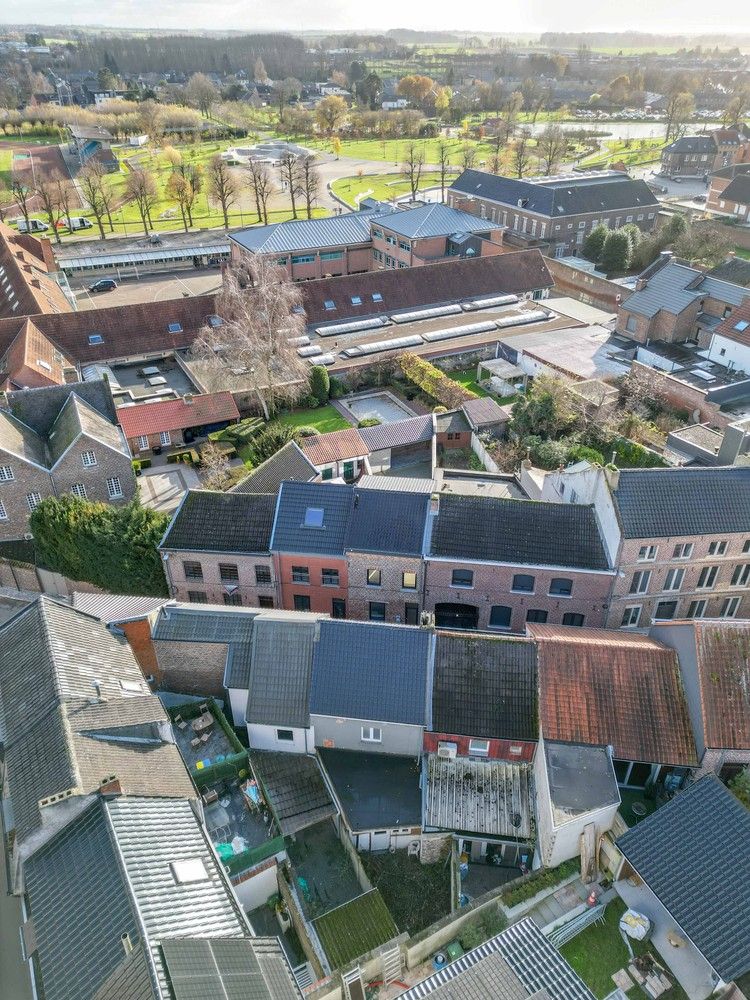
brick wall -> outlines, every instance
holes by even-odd
[[[621,300],[626,298],[630,292],[621,286],[604,278],[568,265],[551,257],[546,263],[555,283],[555,290],[601,309],[616,312]]]
[[[295,610],[295,595],[309,598],[309,610],[332,614],[332,599],[347,600],[348,578],[347,562],[343,557],[277,554],[274,558],[275,571],[279,586],[281,605],[284,609]],[[339,571],[339,586],[322,586],[322,569],[332,569]],[[293,582],[293,566],[307,567],[310,582],[306,584]]]
[[[506,760],[512,762],[529,762],[533,760],[536,748],[536,742],[510,740],[506,739],[489,739],[489,752],[482,756],[491,759]],[[457,752],[459,756],[465,757],[470,755],[470,737],[451,734],[431,732],[425,732],[423,745],[425,753],[437,753],[439,742],[452,742],[457,744]],[[474,738],[479,739],[487,738],[481,733],[477,733]],[[510,748],[520,749],[521,753],[512,753]]]
[[[370,602],[384,603],[386,607],[386,622],[406,621],[406,604],[416,604],[421,611],[422,601],[423,575],[420,557],[399,557],[350,553],[348,564],[348,598],[347,617],[367,620],[370,616]],[[403,589],[402,584],[402,575],[405,571],[417,573],[417,589]],[[381,586],[367,586],[367,569],[379,569],[381,574]]]
[[[94,440],[81,438],[65,455],[51,473],[57,494],[69,493],[75,484],[81,484],[85,487],[87,500],[125,504],[135,496],[136,482],[130,457],[106,447]],[[118,500],[111,499],[107,487],[107,478],[119,477],[123,497]],[[82,455],[83,451],[94,451],[97,465],[89,467],[83,464]]]
[[[732,414],[723,413],[718,405],[708,400],[705,391],[679,380],[679,374],[672,377],[666,373],[659,373],[654,369],[637,361],[633,361],[631,367],[631,376],[646,379],[651,390],[675,408],[698,412],[698,422],[708,423],[721,429],[727,427],[733,420]]]
[[[163,679],[156,652],[151,636],[151,623],[146,618],[138,620],[120,623],[116,626],[122,629],[145,677],[154,676],[157,687],[161,687]]]
[[[26,496],[31,493],[38,493],[43,498],[54,495],[54,487],[49,471],[29,464],[6,452],[0,450],[0,465],[7,465],[11,467],[14,479],[0,482],[0,496],[7,518],[0,520],[0,540],[21,539],[29,530],[30,510]]]
[[[222,604],[230,593],[239,595],[243,606],[259,606],[260,597],[271,598],[274,607],[279,605],[273,561],[270,555],[240,555],[170,551],[164,564],[171,595],[182,601],[189,601],[189,591],[206,594],[206,603]],[[185,572],[184,562],[201,564],[202,579],[187,578]],[[222,581],[220,566],[236,566],[239,579]],[[269,570],[271,577],[270,584],[258,584],[256,580],[256,568]]]
[[[159,640],[154,643],[155,653],[161,677],[161,686],[163,690],[184,694],[224,697],[223,679],[227,654],[227,645],[223,643],[168,641]]]

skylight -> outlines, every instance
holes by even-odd
[[[324,511],[322,508],[310,507],[305,510],[304,526],[306,527],[323,528]]]
[[[740,332],[745,331],[750,325],[750,321],[741,320],[735,324],[734,329]]]
[[[362,304],[362,300],[360,296],[352,296],[351,299],[351,304],[357,306]]]
[[[212,328],[217,328],[223,325],[223,320],[220,316],[216,315],[211,315],[209,318],[209,323]]]
[[[90,345],[94,345],[101,344],[104,342],[102,334],[90,334],[88,337],[88,341]]]
[[[209,875],[203,862],[200,858],[175,861],[170,864],[175,883],[182,884],[209,880]]]
[[[180,323],[177,322],[168,324],[168,332],[174,334],[182,332],[182,327]]]
[[[374,292],[376,293],[372,293],[372,301],[375,302],[382,302],[383,300],[382,294],[378,292]]]
[[[337,309],[335,303],[333,300],[324,300],[324,306],[325,310],[330,311]]]

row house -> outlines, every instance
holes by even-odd
[[[604,624],[610,628],[647,628],[654,620],[749,618],[750,612],[750,469],[743,467],[692,467],[677,469],[646,469],[602,470],[585,462],[546,476],[541,499],[577,505],[593,503],[611,564],[617,567]]]
[[[708,359],[738,372],[750,373],[750,293],[742,304],[718,324],[712,334],[708,349]]]
[[[703,135],[680,137],[664,147],[661,154],[661,175],[672,178],[706,178],[713,173],[750,158],[750,138],[744,126],[740,129],[734,128],[720,128]]]
[[[128,503],[135,495],[135,480],[127,443],[114,418],[114,406],[107,382],[101,381],[16,391],[5,394],[0,410],[0,539],[21,539],[29,533],[29,518],[45,497],[71,494],[81,499],[116,504]]]
[[[664,251],[657,260],[638,277],[634,291],[621,304],[617,312],[616,331],[629,339],[645,344],[650,341],[663,341],[669,343],[695,341],[706,347],[714,329],[739,306],[750,297],[750,289],[721,280],[675,259],[669,251]]]
[[[656,197],[643,180],[632,179],[625,172],[609,171],[520,179],[500,176],[468,168],[449,186],[448,205],[506,227],[505,242],[518,246],[530,247],[539,246],[547,256],[559,258],[580,255],[585,238],[600,223],[614,230],[632,222],[647,234],[655,228],[659,206]]]
[[[739,197],[739,205],[736,196],[745,194],[747,187],[747,179],[750,175],[750,163],[740,163],[717,170],[711,175],[706,204],[708,210],[736,214],[747,197]],[[735,187],[734,183],[735,179],[741,181]]]

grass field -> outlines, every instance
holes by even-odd
[[[376,198],[385,202],[410,193],[410,185],[401,173],[378,175],[364,175],[360,177],[347,177],[338,179],[332,182],[331,191],[353,208],[358,207],[357,196]],[[427,172],[421,177],[419,190],[440,186],[440,174],[435,172]],[[450,185],[450,180],[457,175],[454,169],[446,178],[446,187]]]
[[[339,413],[336,408],[330,405],[321,407],[280,413],[276,419],[278,423],[294,427],[313,426],[320,434],[353,426]]]
[[[749,260],[750,260],[750,250],[737,246],[734,247],[736,256]]]
[[[661,151],[666,143],[664,139],[634,139],[632,140],[609,140],[604,142],[604,150],[583,158],[579,162],[581,166],[595,167],[604,166],[611,162],[622,162],[629,166],[658,161],[661,155]]]
[[[0,148],[0,191],[10,190],[12,181],[11,174],[11,170],[13,151],[12,149]]]

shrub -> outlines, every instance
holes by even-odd
[[[259,434],[255,438],[250,446],[251,452],[251,459],[256,466],[271,457],[282,447],[290,441],[296,439],[299,433],[298,429],[285,424],[271,423]]]
[[[357,425],[358,428],[362,428],[375,426],[379,425],[383,422],[377,418],[372,417],[368,418],[365,418],[359,421]]]
[[[320,404],[318,397],[310,393],[300,397],[298,401],[298,406],[301,408],[316,409]]]
[[[531,898],[544,889],[554,887],[579,870],[579,863],[575,860],[565,861],[555,869],[540,869],[530,875],[522,882],[514,887],[503,891],[502,898],[505,904],[511,908]]]
[[[609,231],[604,244],[601,256],[601,268],[608,273],[623,272],[627,270],[630,262],[631,246],[628,234],[620,230]]]
[[[604,457],[602,453],[596,449],[582,444],[578,444],[569,449],[566,460],[570,463],[582,461],[587,461],[594,464],[604,465]]]
[[[414,354],[404,353],[399,357],[398,362],[403,374],[428,395],[439,403],[451,408],[457,408],[464,402],[477,397],[475,393],[468,390],[450,378],[427,360]]]
[[[346,384],[341,380],[334,376],[329,376],[329,399],[339,399],[346,395],[348,390]]]
[[[311,425],[303,425],[297,428],[297,434],[301,437],[308,437],[313,436],[320,433],[317,428]]]
[[[329,374],[326,368],[321,365],[315,365],[311,367],[310,378],[310,393],[316,400],[318,405],[323,405],[328,401],[330,392],[330,383]]]
[[[137,459],[133,459],[131,464],[134,472],[136,476],[140,475],[142,467],[141,462]]]
[[[556,469],[565,464],[570,448],[570,441],[565,439],[557,441],[542,438],[536,435],[530,435],[524,441],[533,464],[541,468],[548,470]]]
[[[447,407],[442,405],[438,405],[433,408],[432,412],[436,414],[441,414],[447,412]]]

